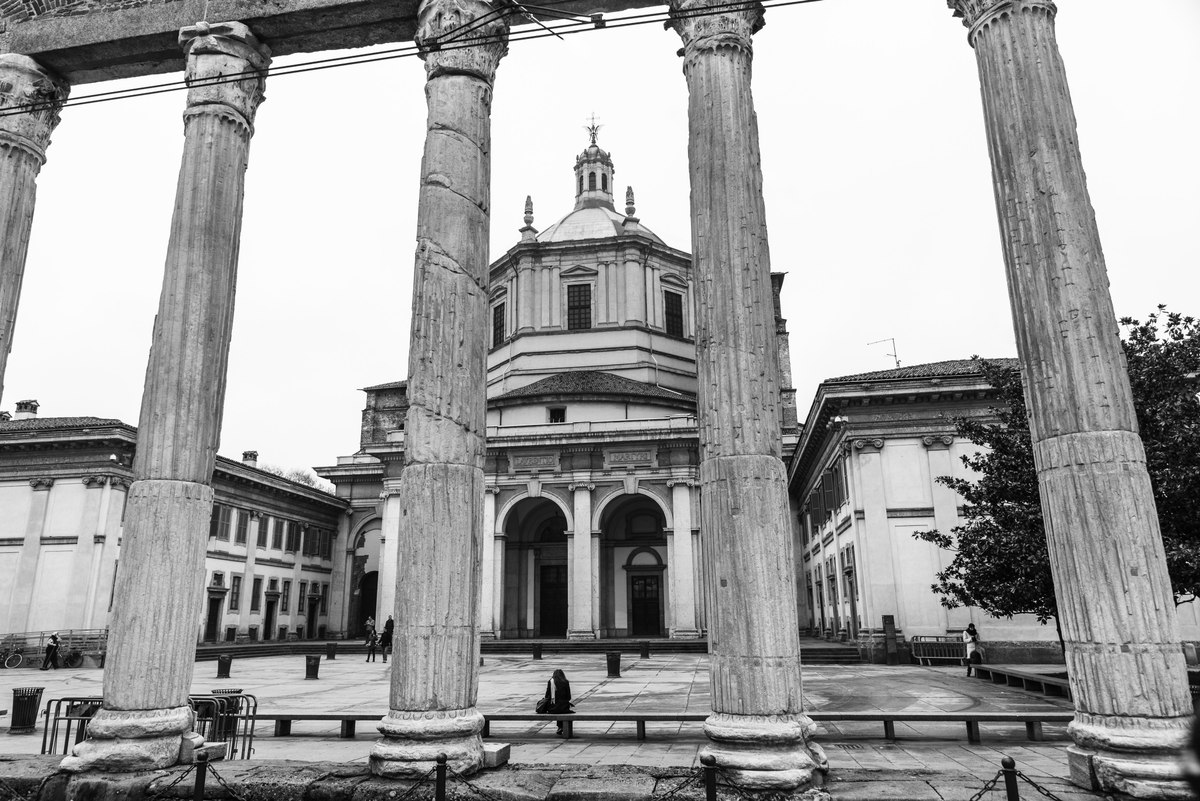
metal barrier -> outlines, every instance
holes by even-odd
[[[189,695],[189,702],[196,715],[194,730],[203,736],[207,742],[223,742],[226,746],[225,759],[249,759],[253,751],[253,741],[257,703],[255,696],[235,690],[216,690],[210,695]],[[88,725],[93,715],[100,709],[103,699],[98,696],[53,698],[46,702],[41,754],[69,754],[73,746],[86,738]]]
[[[912,658],[922,665],[931,665],[934,660],[950,661],[955,664],[963,664],[966,659],[966,645],[962,640],[961,636],[951,635],[918,635],[908,638]]]

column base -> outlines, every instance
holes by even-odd
[[[1105,725],[1109,718],[1078,712],[1068,731],[1075,743],[1067,749],[1070,780],[1076,785],[1098,792],[1147,799],[1185,799],[1193,797],[1184,773],[1184,766],[1179,756],[1187,746],[1190,733],[1187,719],[1165,719],[1129,718],[1117,720],[1117,725]]]
[[[778,715],[738,715],[715,713],[704,722],[704,731],[712,743],[701,750],[701,757],[712,756],[727,778],[739,788],[750,790],[790,791],[822,786],[829,765],[823,749],[809,739],[815,731],[816,725],[804,714]]]
[[[489,630],[480,630],[480,637],[481,641],[492,641],[500,639],[498,635],[495,631]]]
[[[89,723],[87,740],[75,746],[71,755],[61,760],[60,769],[71,773],[89,770],[131,772],[165,768],[180,763],[180,751],[186,737],[190,741],[200,737],[192,732],[194,715],[189,705],[170,709],[125,711],[99,710]]]
[[[415,711],[393,710],[381,720],[378,729],[384,736],[376,740],[369,758],[371,774],[388,778],[420,778],[435,766],[438,755],[446,755],[450,768],[464,775],[475,773],[483,764],[483,748],[480,734],[484,724],[483,715],[473,708],[438,711]]]
[[[593,640],[597,639],[596,633],[592,630],[569,630],[567,636],[567,640]]]

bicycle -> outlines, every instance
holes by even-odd
[[[76,668],[83,664],[84,656],[82,652],[78,649],[71,649],[64,654],[63,661],[64,666],[70,668]]]
[[[0,650],[0,657],[4,668],[13,669],[20,667],[23,664],[24,658],[22,649],[18,646],[5,646],[2,652]]]

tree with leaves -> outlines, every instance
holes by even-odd
[[[958,434],[984,449],[962,460],[975,474],[972,478],[938,477],[937,481],[955,490],[963,499],[966,522],[946,533],[936,530],[915,533],[915,537],[955,553],[932,587],[947,608],[975,605],[996,618],[1031,613],[1043,624],[1058,617],[1020,373],[1015,364],[979,360],[980,371],[997,390],[1002,405],[994,408],[994,422],[962,417],[955,420]],[[1200,321],[1159,308],[1143,322],[1128,317],[1120,320],[1127,333],[1123,343],[1137,415],[1158,510],[1168,567],[1177,603],[1190,601],[1200,593],[1200,482]]]

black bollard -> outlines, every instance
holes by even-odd
[[[336,659],[338,644],[336,641],[325,643],[326,655],[326,660],[332,660]]]
[[[205,793],[205,783],[208,766],[208,756],[203,750],[195,754],[194,763],[195,775],[193,795],[193,801],[204,801]]]
[[[650,655],[650,645],[648,641],[641,641],[639,644],[639,655],[641,659],[648,659]]]
[[[607,677],[620,677],[621,659],[621,652],[617,651],[606,652]]]
[[[308,655],[305,657],[306,663],[306,671],[305,680],[315,680],[319,679],[319,671],[321,660],[320,655]]]
[[[435,801],[446,801],[447,758],[445,754],[439,754],[436,759],[435,792]]]
[[[543,643],[534,643],[532,646],[532,658],[535,660],[541,660],[543,653]]]
[[[710,754],[705,754],[700,757],[704,772],[704,784],[706,801],[716,801],[717,797],[717,771],[716,758]]]
[[[1017,772],[1015,769],[1015,761],[1011,758],[1006,756],[1002,760],[1002,772],[1004,776],[1006,796],[1007,801],[1019,801],[1019,791],[1017,779]]]
[[[217,662],[218,662],[216,679],[226,679],[230,678],[230,671],[232,659],[232,655],[228,654],[219,654]]]

